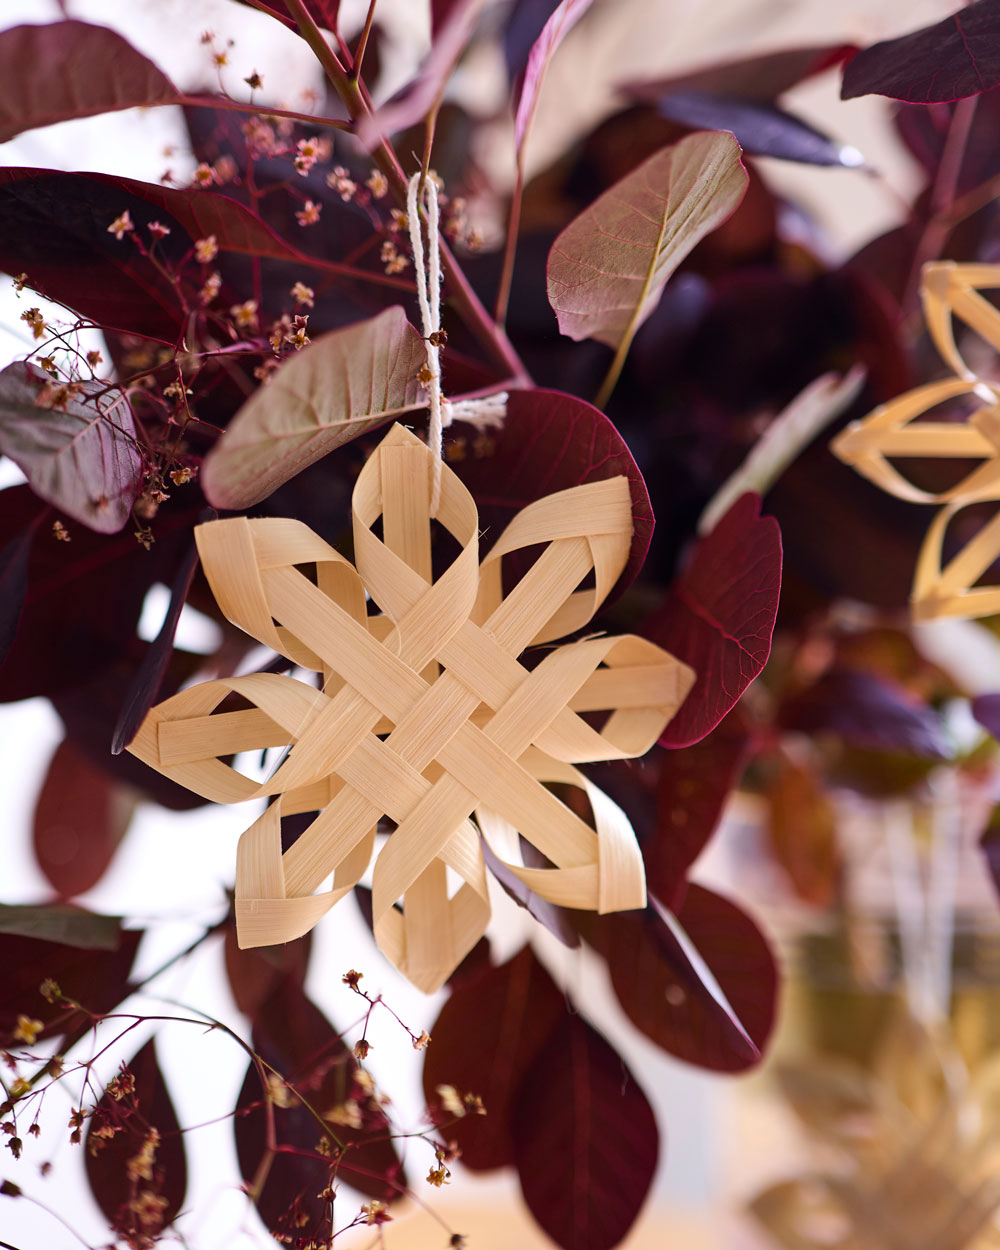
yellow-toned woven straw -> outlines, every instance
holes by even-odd
[[[240,839],[236,866],[237,930],[243,947],[285,942],[308,931],[368,871],[383,816],[396,825],[379,850],[372,876],[375,936],[382,950],[417,986],[437,989],[483,933],[490,911],[480,832],[497,855],[540,896],[569,907],[609,911],[640,907],[646,899],[641,857],[628,819],[573,765],[641,755],[655,742],[693,684],[691,669],[639,636],[593,637],[551,648],[530,671],[517,658],[529,644],[552,641],[585,626],[618,579],[628,555],[632,533],[630,491],[624,476],[585,484],[540,499],[516,514],[480,566],[477,507],[458,477],[444,466],[437,520],[457,541],[460,552],[437,580],[432,579],[430,497],[434,456],[414,434],[394,425],[359,475],[352,500],[356,568],[300,521],[230,518],[198,527],[196,539],[206,576],[225,616],[296,665],[322,673],[322,690],[286,675],[261,674],[210,681],[182,691],[151,710],[129,749],[154,768],[208,799],[228,803],[263,797],[275,799]],[[292,748],[271,777],[260,784],[243,776],[219,758],[278,745]],[[542,553],[505,597],[501,574],[504,555],[539,546]],[[591,826],[544,783],[578,786],[591,804]],[[319,813],[282,855],[281,816]],[[554,867],[526,868],[517,834],[531,842]],[[216,712],[230,693],[243,697],[249,709]],[[583,713],[608,713],[599,730]],[[365,591],[382,614],[370,615]]]
[[[1000,500],[1000,382],[974,369],[968,355],[981,362],[987,346],[994,372],[1000,343],[1000,311],[980,294],[981,289],[1000,288],[1000,266],[936,262],[926,265],[921,276],[925,320],[932,340],[954,376],[917,387],[876,409],[863,420],[851,424],[831,443],[834,453],[888,493],[911,502],[942,505],[931,524],[918,555],[910,605],[915,619],[986,616],[1000,612],[1000,587],[975,585],[1000,556],[1000,512],[992,518],[944,564],[945,537],[954,516],[970,504]],[[937,493],[922,490],[907,480],[888,458],[957,458],[979,462],[957,485]],[[958,400],[972,401],[972,412],[963,420],[923,420],[936,406]],[[954,323],[956,318],[976,334],[968,337],[974,351],[963,355],[956,342]]]

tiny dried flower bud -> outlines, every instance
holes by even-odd
[[[365,1039],[361,1039],[355,1043],[353,1050],[355,1058],[362,1061],[368,1058],[371,1048],[371,1044]]]
[[[20,315],[20,319],[25,322],[31,327],[34,339],[39,340],[43,338],[48,328],[40,311],[37,307],[33,307],[26,310]]]
[[[28,274],[23,272],[13,277],[12,279],[15,290],[19,293],[25,288],[29,281]]]
[[[436,1168],[432,1167],[429,1171],[426,1180],[436,1187],[440,1187],[450,1180],[451,1174],[447,1168],[442,1165]]]
[[[44,1027],[43,1022],[20,1013],[17,1018],[17,1024],[13,1034],[15,1040],[21,1041],[30,1046],[34,1045],[40,1032]]]
[[[426,1031],[422,1031],[419,1036],[412,1040],[412,1045],[415,1050],[420,1051],[426,1050],[431,1041],[431,1037]]]
[[[255,70],[243,80],[250,88],[252,90],[259,90],[262,86],[262,76]]]
[[[439,348],[444,347],[447,343],[447,334],[445,330],[440,329],[431,333],[428,337],[427,341],[432,345]]]
[[[245,300],[242,304],[230,306],[230,314],[240,328],[251,329],[256,328],[258,319],[257,315],[258,305],[256,300]]]
[[[87,352],[86,357],[89,366],[93,369],[100,365],[103,361],[103,357],[100,351],[95,349]]]
[[[361,1205],[361,1214],[365,1217],[364,1222],[368,1225],[379,1225],[390,1221],[392,1218],[388,1213],[386,1209],[386,1204],[378,1200],[373,1200],[368,1204]]]
[[[211,304],[218,296],[222,283],[221,275],[217,271],[209,275],[199,293],[199,299],[204,306]]]
[[[133,231],[135,227],[131,219],[129,211],[126,209],[107,227],[107,232],[115,234],[116,240],[121,241],[126,233]]]
[[[62,522],[57,520],[52,523],[51,532],[56,540],[62,542],[71,542],[71,536]]]
[[[196,169],[193,176],[193,180],[196,185],[203,188],[207,188],[215,184],[218,180],[217,175],[215,170],[205,162],[201,162]]]
[[[148,229],[151,235],[156,239],[160,239],[167,236],[171,233],[170,228],[158,221],[153,221],[148,224]]]
[[[351,968],[342,978],[343,983],[351,987],[352,989],[357,990],[360,982],[364,974]]]
[[[295,216],[300,226],[304,227],[318,223],[321,212],[321,205],[307,198],[302,210],[295,212]]]
[[[297,281],[291,289],[290,293],[296,304],[311,308],[314,306],[315,298],[315,293],[313,289],[301,281]]]
[[[170,471],[169,475],[175,486],[180,486],[185,485],[192,481],[196,474],[197,470],[197,466],[191,466],[183,465]]]
[[[15,1160],[21,1157],[23,1146],[23,1141],[17,1136],[11,1138],[8,1143],[8,1147],[14,1156]]]
[[[405,211],[394,208],[390,210],[390,219],[391,217],[390,229],[397,232],[403,232],[408,230],[409,226],[409,220]]]
[[[453,1116],[461,1118],[466,1114],[466,1109],[455,1087],[447,1084],[443,1084],[436,1087],[436,1092],[441,1101],[443,1109]]]
[[[203,238],[199,239],[194,243],[195,256],[198,262],[202,264],[209,264],[214,260],[218,253],[218,248],[217,237],[213,234]]]
[[[381,200],[388,193],[389,185],[387,178],[379,169],[373,169],[365,184],[369,189],[376,200]]]
[[[143,546],[146,551],[150,550],[155,538],[151,530],[148,526],[139,526],[134,533],[134,537],[139,544]]]

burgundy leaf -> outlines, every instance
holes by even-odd
[[[751,748],[751,738],[735,708],[704,740],[682,749],[664,753],[658,781],[658,818],[654,832],[641,842],[648,888],[673,911],[681,904],[686,887],[686,874],[715,830],[727,798],[741,776]]]
[[[94,381],[78,382],[79,393],[56,405],[45,400],[52,383],[44,371],[34,365],[18,361],[0,371],[0,450],[21,468],[35,493],[65,514],[99,533],[115,533],[127,525],[135,498],[142,488],[143,460],[137,445],[137,433],[129,402],[123,392]]]
[[[402,131],[422,120],[440,97],[455,67],[468,45],[482,7],[482,0],[452,0],[440,25],[435,28],[432,46],[409,85],[388,103],[372,114],[362,114],[357,130],[359,141],[369,150],[374,148],[382,137]]]
[[[564,1250],[610,1250],[622,1240],[635,1221],[651,1186],[659,1155],[659,1136],[652,1107],[619,1053],[578,1014],[567,1014],[529,1071],[517,1096],[513,1128],[518,1173],[525,1201],[543,1230]]]
[[[173,584],[167,611],[157,636],[149,646],[129,688],[113,733],[110,748],[113,755],[119,755],[135,736],[147,712],[156,700],[174,652],[173,642],[180,616],[191,587],[198,561],[197,547],[192,543],[189,553],[179,566]]]
[[[751,919],[735,905],[692,882],[675,917],[729,1001],[733,1015],[716,998],[682,944],[654,904],[644,910],[585,918],[584,935],[606,960],[617,997],[632,1022],[663,1049],[692,1064],[715,1071],[738,1072],[756,1065],[773,1026],[778,975],[768,945]]]
[[[996,0],[977,0],[937,24],[862,49],[848,64],[845,70],[841,94],[844,100],[872,93],[921,104],[952,101],[976,95],[1000,84],[1000,2]]]
[[[579,946],[579,936],[568,919],[565,909],[543,898],[529,887],[501,860],[495,855],[484,838],[481,844],[487,867],[500,883],[507,895],[528,912],[561,942],[568,947],[573,948]]]
[[[550,61],[564,38],[590,8],[593,0],[562,0],[547,20],[529,54],[515,119],[515,145],[521,149],[533,118],[541,89]]]
[[[809,769],[795,762],[785,752],[775,752],[770,758],[760,761],[766,778],[765,795],[768,805],[770,842],[776,858],[786,873],[797,896],[812,906],[829,907],[835,899],[840,879],[841,866],[834,809],[821,779]]]
[[[119,945],[121,933],[121,918],[89,912],[67,903],[46,903],[42,904],[0,904],[0,933],[21,936],[88,950],[115,950]]]
[[[139,661],[124,656],[108,667],[71,687],[52,693],[52,701],[64,724],[67,737],[97,767],[108,774],[115,782],[134,788],[153,801],[174,811],[185,811],[204,804],[205,800],[177,782],[162,776],[125,751],[116,756],[111,753],[112,740],[124,704],[133,685]],[[196,673],[203,663],[203,657],[174,649],[160,694],[165,699]],[[149,644],[134,644],[139,657]]]
[[[0,269],[10,273],[29,272],[33,286],[104,326],[173,343],[182,331],[187,314],[176,287],[134,246],[135,235],[149,242],[148,224],[157,219],[172,230],[157,246],[163,260],[177,265],[196,240],[214,234],[220,251],[307,263],[300,252],[288,245],[247,208],[225,195],[203,190],[178,190],[114,175],[25,168],[0,168]],[[107,228],[126,209],[136,229],[119,241]],[[201,276],[196,269],[191,277],[190,300],[194,303]]]
[[[91,948],[10,933],[0,933],[0,962],[5,970],[0,982],[0,1045],[10,1047],[15,1044],[13,1036],[19,1014],[41,1020],[45,1027],[41,1036],[47,1038],[65,1036],[87,1021],[87,1017],[60,1000],[49,1002],[39,992],[40,985],[48,979],[54,980],[66,999],[73,999],[90,1011],[104,1013],[112,1010],[127,996],[129,974],[142,935],[140,931],[122,931],[117,927],[113,948]]]
[[[187,1163],[180,1125],[158,1063],[154,1040],[148,1041],[126,1066],[134,1084],[134,1091],[115,1098],[118,1088],[106,1089],[88,1122],[84,1144],[87,1176],[92,1194],[113,1228],[131,1245],[149,1244],[161,1230],[168,1227],[181,1209],[187,1187]],[[158,1136],[149,1143],[154,1129]]]
[[[54,694],[85,682],[119,662],[132,644],[144,599],[150,584],[173,579],[180,541],[186,549],[191,525],[199,510],[172,512],[173,503],[166,505],[157,519],[157,540],[150,551],[143,550],[130,531],[105,536],[71,522],[67,527],[71,541],[62,543],[44,528],[31,548],[28,567],[29,585],[14,640],[0,669],[0,701]],[[0,534],[17,534],[40,522],[38,499],[27,485],[20,485],[0,491]],[[106,751],[124,692],[122,687],[101,749]]]
[[[157,67],[113,30],[79,21],[69,20],[43,25],[21,25],[0,33],[0,142],[5,142],[25,130],[70,119],[135,107],[175,103],[181,94]]]
[[[0,662],[1,664],[16,635],[21,611],[27,591],[29,557],[33,541],[44,512],[40,512],[36,518],[0,549]]]
[[[515,0],[506,19],[503,35],[503,48],[509,81],[513,85],[525,69],[531,50],[549,19],[559,4],[561,0]]]
[[[863,162],[856,148],[844,146],[798,117],[771,103],[695,90],[677,90],[661,97],[658,103],[659,111],[669,119],[695,129],[726,130],[731,132],[745,152],[812,165],[855,167]]]
[[[828,733],[853,746],[871,750],[900,752],[924,759],[940,760],[949,754],[940,717],[931,707],[891,679],[867,671],[839,668],[827,673],[813,686],[784,702],[780,711],[780,723],[787,729],[813,734]]]
[[[320,27],[330,31],[336,31],[339,13],[340,0],[304,0],[305,8],[313,19]]]
[[[522,1098],[518,1088],[541,1054],[550,1052],[553,1032],[567,1012],[563,996],[528,946],[506,963],[471,975],[455,987],[431,1029],[432,1041],[426,1053],[423,1075],[424,1095],[448,1139],[455,1138],[462,1150],[462,1162],[474,1171],[486,1170],[514,1163],[517,1159],[510,1120]],[[453,1086],[460,1095],[479,1095],[486,1110],[486,1116],[470,1115],[451,1123],[452,1116],[442,1108],[438,1086]]]
[[[584,483],[622,474],[628,476],[632,499],[633,539],[628,562],[611,598],[628,588],[642,566],[653,531],[653,515],[645,484],[626,443],[606,415],[582,399],[555,391],[534,389],[510,393],[503,429],[482,432],[457,421],[446,433],[446,443],[450,443],[449,463],[473,495],[478,508],[484,553],[517,511],[540,497]],[[524,571],[517,552],[509,558],[519,577]]]
[[[307,974],[312,942],[312,932],[291,942],[275,946],[241,949],[238,944],[235,926],[231,924],[225,929],[224,950],[226,976],[238,1009],[255,1022],[263,1005],[278,988],[281,981],[288,979],[302,989]]]
[[[975,698],[972,703],[972,712],[977,722],[995,738],[1000,739],[1000,694],[995,693],[982,695]]]
[[[774,518],[760,516],[760,498],[750,492],[740,498],[695,549],[690,562],[670,588],[663,605],[641,630],[645,635],[691,666],[697,674],[696,684],[660,740],[663,746],[686,747],[700,740],[717,725],[763,668],[768,658],[779,599],[781,579],[781,536]]]
[[[1000,897],[1000,804],[993,810],[980,839],[980,846],[990,878],[997,893]]]
[[[277,1150],[264,1174],[261,1163],[269,1157],[266,1102],[268,1098],[256,1066],[251,1064],[239,1095],[233,1124],[241,1173],[248,1184],[265,1174],[256,1209],[271,1233],[293,1234],[307,1239],[330,1238],[331,1206],[319,1196],[329,1184],[340,1182],[369,1197],[387,1201],[397,1197],[405,1181],[382,1106],[356,1079],[357,1064],[350,1050],[320,1010],[306,996],[296,974],[281,978],[256,1013],[252,1045],[263,1060],[280,1074],[278,1095],[272,1094]],[[351,1102],[362,1127],[336,1121],[351,1114]],[[280,1085],[282,1079],[297,1091]]]
[[[710,66],[676,77],[626,84],[623,89],[631,99],[655,104],[664,96],[672,92],[695,91],[737,97],[747,100],[773,101],[802,81],[826,70],[839,63],[856,50],[854,45],[817,45],[788,49]]]
[[[33,842],[35,857],[45,876],[60,897],[69,898],[88,890],[101,879],[126,831],[134,810],[134,801],[67,739],[57,747],[51,760],[36,803],[33,824]]]

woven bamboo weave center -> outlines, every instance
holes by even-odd
[[[358,882],[371,865],[380,819],[396,826],[379,849],[372,875],[374,931],[381,949],[415,984],[428,991],[440,985],[482,934],[491,913],[481,838],[532,890],[558,904],[607,912],[645,904],[642,859],[626,817],[574,765],[641,755],[655,742],[693,684],[691,669],[639,636],[597,636],[545,649],[531,670],[517,660],[524,648],[575,633],[587,624],[624,569],[632,534],[630,493],[626,477],[596,481],[545,497],[517,513],[480,566],[478,510],[456,474],[444,467],[437,521],[458,541],[458,555],[436,581],[431,574],[430,452],[416,436],[394,425],[360,473],[353,497],[355,566],[297,520],[236,518],[208,523],[195,531],[203,568],[223,614],[249,634],[298,665],[322,674],[321,690],[289,675],[261,674],[210,681],[183,691],[153,708],[129,749],[146,763],[204,797],[224,804],[268,796],[275,800],[240,839],[236,868],[237,926],[241,946],[285,942],[306,932]],[[241,751],[292,747],[270,779],[253,782],[222,760]],[[502,558],[525,547],[542,553],[505,596]],[[590,802],[592,824],[561,801],[545,782],[578,787]],[[315,812],[306,830],[282,853],[281,816]],[[538,849],[554,867],[525,867],[518,834]],[[250,706],[234,711],[216,710],[233,693]]]

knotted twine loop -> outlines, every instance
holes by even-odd
[[[421,175],[418,171],[410,178],[407,193],[407,218],[414,263],[423,334],[426,344],[427,384],[429,410],[428,445],[433,454],[430,502],[430,516],[436,517],[440,506],[443,451],[443,430],[454,420],[461,420],[479,427],[502,425],[506,413],[507,391],[482,398],[451,403],[442,395],[440,365],[440,288],[441,284],[440,215],[437,186],[432,177],[425,177],[421,189]],[[420,217],[421,197],[427,220],[427,249],[425,254]]]

